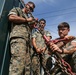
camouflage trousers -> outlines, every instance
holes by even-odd
[[[68,55],[64,57],[64,60],[71,66],[72,70],[72,72],[76,74],[76,53],[75,51],[72,55]],[[69,71],[68,73],[63,73],[61,69],[61,67],[60,69],[57,65],[54,70],[51,74],[52,75],[70,75]]]
[[[48,68],[46,68],[50,65],[47,64],[48,58],[49,60],[50,55],[48,55],[48,51],[46,51],[42,54],[37,54],[35,51],[32,55],[32,69],[33,75],[42,75],[41,71],[42,67],[44,71],[44,75],[48,75],[49,71],[48,73]]]
[[[14,39],[10,42],[11,50],[11,57],[9,69],[9,75],[30,75],[30,53],[28,48],[29,48],[28,44],[27,43],[24,39],[18,38],[19,39]]]
[[[41,63],[44,70],[44,75],[50,75],[50,72],[49,71],[51,67],[51,55],[48,54],[48,50],[46,50],[42,55],[41,60],[42,58],[42,62]]]
[[[32,75],[40,75],[40,56],[36,53],[34,53],[31,57],[31,65]]]
[[[73,62],[72,67],[74,72],[76,73],[76,50],[72,55],[72,64]]]

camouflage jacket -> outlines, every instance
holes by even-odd
[[[35,38],[36,40],[36,45],[41,48],[46,47],[46,45],[45,40],[42,35],[39,31],[37,31],[32,34],[32,38]],[[44,35],[48,36],[52,37],[51,36],[50,32],[46,31],[44,31]]]
[[[15,37],[21,37],[25,39],[28,38],[28,34],[30,31],[30,27],[29,29],[28,23],[20,23],[22,24],[11,23],[11,27],[10,38]],[[26,18],[27,14],[23,12],[21,8],[17,7],[14,7],[16,8],[11,9],[8,15],[8,16],[12,14],[17,15],[21,17],[22,17]]]

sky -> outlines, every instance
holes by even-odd
[[[33,15],[34,17],[39,19],[44,18],[46,21],[46,25],[45,30],[47,30],[51,33],[52,37],[52,39],[58,38],[59,37],[58,34],[57,27],[61,22],[65,22],[69,23],[70,27],[70,30],[69,35],[71,35],[76,36],[76,0],[24,0],[25,4],[26,3],[29,1],[31,1],[35,3],[36,7],[33,13]]]

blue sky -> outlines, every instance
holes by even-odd
[[[36,5],[36,7],[33,14],[34,16],[35,17],[39,19],[44,18],[46,21],[46,25],[45,30],[46,30],[50,31],[51,35],[52,35],[53,39],[59,37],[57,32],[57,28],[58,24],[60,24],[62,22],[68,22],[70,25],[70,30],[69,35],[71,35],[76,36],[76,0],[24,0],[25,4],[26,3],[29,1],[31,1],[35,3]]]

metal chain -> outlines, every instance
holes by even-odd
[[[61,68],[62,72],[64,72],[68,75],[73,75],[69,73],[66,67],[66,66],[63,65],[63,62],[60,61],[62,60],[56,59],[57,65]]]

